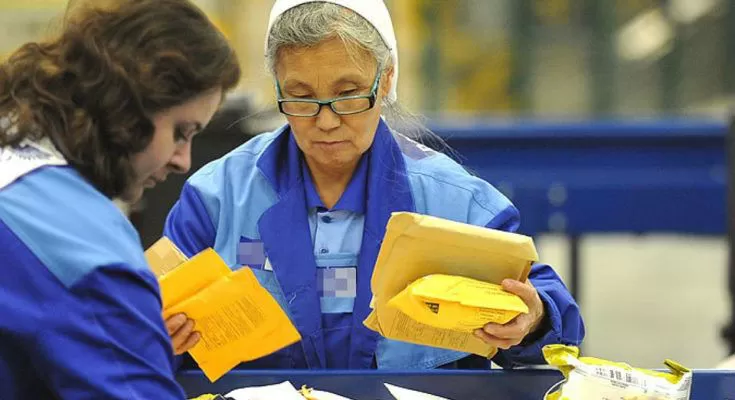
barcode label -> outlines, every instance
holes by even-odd
[[[631,374],[632,373],[626,373],[625,376],[625,382],[629,384],[636,385],[640,385],[639,379]]]
[[[631,372],[620,369],[599,366],[594,369],[593,375],[614,382],[621,384],[621,386],[635,386],[643,388],[648,386],[645,381],[642,381],[638,376]]]

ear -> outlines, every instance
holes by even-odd
[[[380,91],[381,97],[387,97],[390,92],[392,88],[393,82],[394,67],[392,66],[386,70],[382,73],[383,75],[380,82]]]

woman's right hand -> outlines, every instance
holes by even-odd
[[[173,348],[175,355],[181,355],[196,345],[200,339],[200,333],[193,330],[195,324],[193,320],[187,318],[185,314],[181,313],[170,316],[165,322],[168,333],[171,338]]]

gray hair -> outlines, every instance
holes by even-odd
[[[355,60],[359,50],[366,51],[372,56],[383,72],[392,67],[390,51],[377,30],[370,22],[352,10],[332,3],[318,2],[311,2],[294,7],[282,13],[274,23],[268,35],[268,43],[266,53],[266,61],[268,70],[275,76],[275,69],[281,50],[293,47],[307,47],[314,46],[325,40],[336,37],[341,39],[346,45],[351,58]]]
[[[350,59],[355,60],[360,51],[365,51],[372,56],[380,68],[381,74],[393,66],[390,50],[375,27],[368,21],[354,11],[336,4],[324,2],[309,2],[294,7],[284,12],[274,22],[268,34],[266,53],[266,68],[274,77],[281,50],[285,49],[314,46],[328,39],[338,37],[346,46]],[[392,128],[400,130],[404,135],[442,151],[453,152],[444,141],[426,127],[419,117],[409,112],[396,101],[389,101],[384,97],[383,102],[384,114]]]

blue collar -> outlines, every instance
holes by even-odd
[[[366,189],[368,174],[369,155],[370,151],[369,149],[361,158],[344,192],[332,210],[345,210],[360,214],[365,214]],[[326,208],[323,203],[316,189],[306,162],[302,157],[301,164],[302,173],[306,194],[306,201],[309,209],[320,208]],[[290,140],[295,145],[295,140]]]

